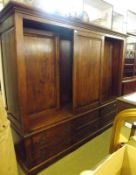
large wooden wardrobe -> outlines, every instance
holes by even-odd
[[[3,10],[0,14],[0,30],[2,57],[3,73],[7,110],[13,131],[15,146],[18,160],[27,174],[35,174],[39,171],[80,146],[112,125],[113,119],[116,113],[116,97],[120,95],[124,52],[126,35],[93,25],[81,22],[80,20],[65,18],[53,15],[49,15],[42,11],[14,2],[10,2]]]

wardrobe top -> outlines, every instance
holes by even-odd
[[[74,27],[77,27],[93,31],[101,32],[102,33],[114,35],[119,36],[125,38],[128,36],[128,35],[114,31],[110,29],[99,26],[89,23],[82,22],[81,20],[73,18],[68,17],[64,17],[57,15],[52,15],[47,13],[41,9],[39,8],[33,7],[30,5],[21,3],[14,1],[10,1],[7,4],[0,13],[0,23],[1,23],[6,20],[9,16],[16,13],[20,13],[25,16],[28,15],[32,17],[37,17],[41,19],[41,20],[44,19],[49,20],[55,23],[55,26],[58,22],[58,26],[61,22],[61,24],[68,28],[74,29]]]

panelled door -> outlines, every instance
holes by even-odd
[[[101,68],[100,70],[101,65],[101,61],[103,54],[103,45],[104,37],[101,35],[95,33],[74,31],[74,51],[73,72],[73,106],[74,110],[80,110],[97,106],[99,104],[100,100],[100,90]]]
[[[25,49],[24,47],[25,61],[26,68],[27,88],[27,100],[28,114],[36,114],[40,112],[48,111],[59,107],[59,64],[58,57],[59,59],[58,50],[59,50],[58,43],[58,36],[55,34],[37,30],[30,30],[26,29],[24,35],[24,43]]]

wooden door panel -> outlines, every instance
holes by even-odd
[[[102,49],[102,37],[98,35],[88,34],[82,34],[78,33],[75,37],[74,44],[74,77],[73,86],[74,84],[73,94],[74,108],[78,108],[86,106],[94,105],[99,103],[100,81],[100,72]]]
[[[25,54],[26,74],[27,82],[28,112],[31,114],[54,108],[57,108],[59,105],[59,84],[58,73],[57,42],[57,37],[53,35],[41,35],[34,33],[36,34],[27,34],[24,36],[25,48],[24,50]]]
[[[1,51],[2,57],[2,61],[4,80],[5,99],[6,103],[6,107],[8,111],[8,113],[12,114],[16,120],[15,121],[20,120],[19,115],[20,117],[19,102],[19,98],[18,100],[19,93],[18,95],[17,81],[18,77],[17,70],[17,65],[15,47],[15,32],[13,28],[12,29],[5,31],[7,32],[2,33],[1,38],[1,45],[2,53]]]

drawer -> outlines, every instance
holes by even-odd
[[[112,111],[116,111],[117,109],[117,103],[115,102],[116,103],[109,104],[101,108],[101,116],[105,116],[103,115],[107,114]]]
[[[96,131],[99,130],[99,123],[100,125],[99,118],[99,110],[95,110],[95,111],[89,113],[85,115],[79,117],[73,120],[74,134],[74,141],[76,142],[81,140],[91,135]]]
[[[116,112],[114,111],[109,112],[108,114],[104,114],[106,115],[102,117],[101,122],[102,127],[103,126],[109,123],[113,122],[114,119],[116,115]]]
[[[71,122],[67,122],[67,123],[57,125],[47,130],[35,135],[32,138],[31,153],[33,164],[34,165],[35,165],[42,162],[42,161],[46,160],[55,155],[63,151],[69,147],[71,146],[72,142],[72,135]]]
[[[100,124],[99,119],[95,119],[95,120],[89,122],[80,127],[77,128],[75,134],[76,138],[74,139],[78,140],[76,141],[81,140],[89,136],[93,135],[93,133],[97,131],[98,129],[99,131]]]
[[[100,114],[101,112],[100,120],[101,126],[103,126],[107,125],[107,124],[112,122],[113,121],[115,116],[116,116],[117,110],[117,104],[115,103],[111,103],[113,104],[110,104],[102,108]]]
[[[59,125],[48,130],[46,133],[47,149],[48,157],[54,156],[56,154],[63,151],[69,147],[71,146],[72,142],[72,131],[71,122],[67,122],[67,123]]]
[[[87,125],[85,124],[92,122],[94,120],[98,119],[99,117],[99,110],[95,110],[95,111],[89,113],[81,116],[73,120],[74,127],[77,129],[83,127]]]

